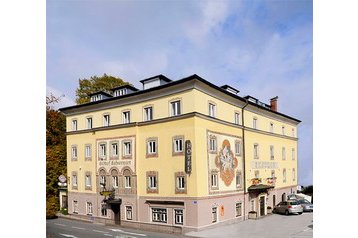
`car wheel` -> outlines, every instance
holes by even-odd
[[[300,215],[303,213],[301,212],[297,213]]]
[[[288,214],[289,216],[289,211],[287,209],[285,212],[286,217]]]

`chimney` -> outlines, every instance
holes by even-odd
[[[270,99],[270,103],[271,109],[272,111],[276,111],[277,113],[277,104],[278,96],[275,97]]]

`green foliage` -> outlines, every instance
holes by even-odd
[[[108,92],[109,94],[109,90],[115,87],[126,85],[130,84],[128,83],[123,81],[122,79],[105,74],[101,77],[95,76],[90,77],[90,79],[79,79],[79,86],[76,91],[76,102],[77,104],[81,104],[86,103],[90,101],[90,99],[87,94],[89,94],[100,91]]]
[[[303,187],[302,192],[304,194],[308,195],[312,195],[313,193],[313,185],[311,185]]]
[[[66,169],[67,171],[66,162],[66,138],[65,133],[66,123],[65,116],[58,111],[52,109],[49,105],[54,102],[58,102],[59,99],[51,95],[51,97],[47,97],[46,110],[46,218],[56,218],[56,213],[59,209],[59,202],[58,179],[59,175],[63,174],[63,175],[67,176]]]
[[[67,208],[63,208],[59,211],[64,215],[68,215],[68,209]]]

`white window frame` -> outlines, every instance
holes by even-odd
[[[119,146],[118,142],[115,142],[111,143],[111,153],[112,157],[118,157],[119,153]]]
[[[104,158],[102,157],[106,157],[107,153],[106,143],[100,143],[99,146],[99,157]]]
[[[217,138],[215,137],[209,137],[209,151],[212,152],[216,152],[217,150]]]
[[[91,158],[92,154],[91,147],[91,145],[85,145],[85,158]]]
[[[171,114],[171,116],[177,116],[182,114],[181,101],[182,100],[178,100],[170,102]]]
[[[259,144],[255,143],[254,146],[254,159],[259,159]]]
[[[184,223],[184,209],[182,209],[174,208],[174,224],[177,225],[183,225]]]
[[[284,147],[282,147],[282,160],[286,160],[286,148]]]
[[[91,175],[87,174],[86,176],[85,174],[85,186],[86,188],[91,187],[92,187]]]
[[[77,174],[72,174],[72,185],[73,187],[77,187],[78,185],[78,179]]]
[[[107,212],[107,204],[103,202],[101,204],[101,216],[103,217],[107,217],[108,213]]]
[[[148,188],[153,190],[157,189],[158,185],[157,176],[153,175],[149,175],[151,176],[148,176]]]
[[[234,120],[236,125],[240,125],[240,113],[239,112],[235,112]]]
[[[93,206],[92,202],[87,202],[86,205],[87,215],[93,215]]]
[[[101,184],[106,184],[106,176],[104,175],[100,175],[99,181],[100,183],[100,187],[104,187],[105,186]]]
[[[112,184],[114,188],[118,188],[119,183],[118,182],[118,176],[116,175],[112,175]]]
[[[178,190],[185,190],[185,176],[177,176],[176,179],[176,186]]]
[[[132,145],[131,141],[124,141],[123,144],[123,156],[131,156],[132,152]]]
[[[129,124],[131,121],[131,111],[129,110],[125,111],[123,111],[122,114],[122,123],[125,124]]]
[[[242,175],[241,171],[237,171],[236,174],[235,178],[236,176],[236,187],[241,187],[242,181]]]
[[[177,137],[179,138],[174,138],[173,141],[173,145],[174,153],[179,153],[183,152],[184,148],[184,141],[182,137]]]
[[[93,127],[93,121],[92,117],[88,117],[87,119],[86,117],[87,125],[87,129],[92,129]]]
[[[125,216],[126,220],[133,220],[133,207],[131,206],[125,206]]]
[[[151,208],[152,222],[167,223],[168,221],[168,213],[167,208]]]
[[[241,142],[239,141],[235,141],[235,155],[236,155],[240,156],[241,154]]]
[[[73,145],[71,148],[71,157],[73,160],[77,160],[78,156],[78,154],[77,145]]]
[[[295,156],[296,158],[295,154],[296,156],[295,148],[292,148],[292,153],[291,157],[292,155],[292,160],[295,160]]]
[[[293,181],[296,181],[296,172],[294,167],[292,170],[292,177]]]
[[[123,187],[127,188],[131,188],[131,176],[130,175],[126,175],[125,177],[124,175],[124,179],[125,185],[124,183],[125,186]]]
[[[253,129],[257,129],[258,124],[258,120],[255,116],[253,119]]]
[[[275,158],[274,153],[274,146],[272,145],[270,145],[270,159],[273,160],[274,160],[274,156]]]
[[[78,213],[78,201],[77,200],[73,200],[73,213],[77,213],[76,214]]]
[[[149,121],[153,120],[153,107],[151,106],[147,106],[149,107],[146,107],[143,109],[144,113],[144,121]]]
[[[105,114],[104,116],[103,114],[103,126],[106,127],[110,126],[110,115],[109,114]]]
[[[217,223],[218,221],[218,207],[212,207],[212,223]]]
[[[283,170],[283,183],[286,183],[287,179],[287,173],[285,167]]]
[[[73,119],[72,122],[72,131],[77,131],[78,129],[78,124],[77,119]]]
[[[216,115],[216,105],[212,103],[208,103],[208,109],[209,113],[208,113],[210,117],[214,117],[215,119]]]
[[[235,207],[235,216],[237,217],[241,217],[242,215],[242,202],[236,202]]]
[[[255,170],[254,173],[254,177],[258,179],[260,178],[260,171],[259,170]]]
[[[218,188],[218,174],[216,173],[212,173],[211,176],[211,187],[214,188]]]
[[[147,142],[147,153],[148,155],[157,154],[157,140],[155,139],[149,139]]]

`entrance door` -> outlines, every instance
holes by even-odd
[[[114,213],[114,220],[115,224],[120,225],[120,204],[111,204],[111,208]]]
[[[264,216],[265,214],[265,197],[263,196],[261,197],[260,198],[260,216]]]

